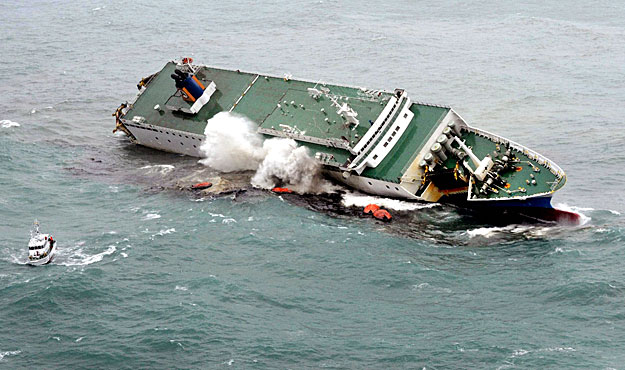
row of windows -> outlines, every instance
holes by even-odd
[[[381,131],[384,126],[386,122],[392,114],[394,114],[396,108],[400,100],[398,99],[393,106],[393,107],[389,112],[375,132],[363,147],[356,155],[360,155],[369,145],[378,133],[380,131]]]
[[[165,133],[165,134],[174,136],[178,135],[179,137],[183,137],[183,135],[181,134],[172,133],[165,131],[159,130],[152,128],[135,125],[127,123],[128,126],[139,128],[156,132]],[[190,137],[186,135],[184,135],[185,138],[195,140],[202,142],[202,139],[193,137],[193,136]],[[171,142],[170,140],[167,141]]]
[[[184,146],[184,143],[182,142],[180,142],[180,145]],[[197,148],[197,145],[193,144],[193,147],[196,148]],[[155,137],[156,140],[159,141],[159,137]],[[166,140],[170,143],[171,143],[171,140],[169,139]]]
[[[387,147],[389,143],[390,143],[397,133],[400,128],[400,126],[396,126],[395,130],[393,131],[391,135],[388,139],[383,145],[385,147]],[[373,156],[373,160],[377,159],[378,157],[377,153],[376,155]]]
[[[372,182],[368,181],[368,184],[371,186],[373,186]],[[394,187],[396,191],[399,191],[399,188],[396,186]],[[390,186],[388,185],[386,185],[386,188],[390,190]]]

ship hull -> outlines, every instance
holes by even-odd
[[[201,149],[201,145],[206,137],[178,130],[155,126],[130,123],[126,124],[128,129],[133,135],[136,144],[162,151],[200,158],[204,156]],[[522,212],[535,217],[550,220],[556,219],[560,216],[552,211],[551,196],[542,196],[523,199],[510,199],[492,200],[485,202],[477,202],[467,201],[467,191],[465,189],[441,199],[441,202],[452,203],[463,207],[484,210],[497,207],[504,212],[508,211]],[[416,201],[426,201],[408,192],[397,183],[355,175],[351,175],[346,179],[342,172],[327,168],[323,173],[331,179],[348,187],[373,195]]]
[[[218,130],[229,130],[229,120],[212,119],[222,113],[237,115],[256,125],[256,132],[267,138],[288,138],[307,148],[310,156],[317,160],[328,177],[347,186],[369,194],[415,201],[446,202],[477,209],[497,208],[506,209],[551,209],[550,196],[564,185],[567,177],[557,165],[545,157],[515,142],[468,125],[451,107],[412,101],[404,90],[386,91],[294,79],[200,65],[193,65],[186,59],[167,63],[162,70],[143,80],[135,102],[122,104],[115,113],[117,130],[125,132],[135,143],[158,150],[203,158],[202,147],[206,125],[216,125]]]

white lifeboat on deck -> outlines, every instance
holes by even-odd
[[[34,265],[44,265],[50,262],[56,250],[56,242],[50,234],[42,234],[39,230],[39,223],[35,221],[33,230],[31,230],[31,236],[28,245],[28,260],[27,264]]]

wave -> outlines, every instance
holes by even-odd
[[[0,127],[5,128],[18,127],[22,126],[18,123],[10,120],[0,120]]]
[[[161,215],[157,213],[146,213],[142,220],[151,220],[161,218]]]
[[[523,225],[514,224],[500,227],[483,227],[472,229],[466,231],[470,238],[481,237],[488,239],[499,234],[522,234],[534,237],[543,236],[547,234],[551,230],[555,228],[554,226],[547,226]]]
[[[14,356],[19,354],[20,352],[21,354],[21,350],[16,350],[14,351],[8,351],[0,352],[0,362],[4,357],[9,356]]]

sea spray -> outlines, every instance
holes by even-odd
[[[317,161],[310,157],[308,153],[308,149],[304,147],[298,147],[296,142],[291,139],[275,138],[266,140],[263,144],[263,148],[266,154],[262,163],[261,163],[251,181],[253,186],[262,188],[269,189],[282,184],[287,185],[297,192],[304,193],[317,193],[322,191],[323,183],[320,173],[320,166]]]
[[[200,160],[200,163],[223,172],[228,172],[250,170],[256,170],[265,156],[263,145],[263,138],[255,130],[257,126],[255,123],[243,116],[233,114],[226,112],[220,112],[212,118],[208,120],[204,133],[206,138],[200,149],[204,158]]]
[[[279,185],[285,185],[300,193],[318,193],[332,191],[332,186],[321,178],[319,163],[309,155],[308,149],[304,147],[298,147],[293,139],[275,138],[264,140],[262,136],[256,132],[257,125],[246,117],[222,111],[209,120],[205,129],[206,138],[200,149],[204,157],[200,162],[205,165],[220,171],[225,172],[252,170],[256,171],[251,180],[252,186],[269,189]]]

